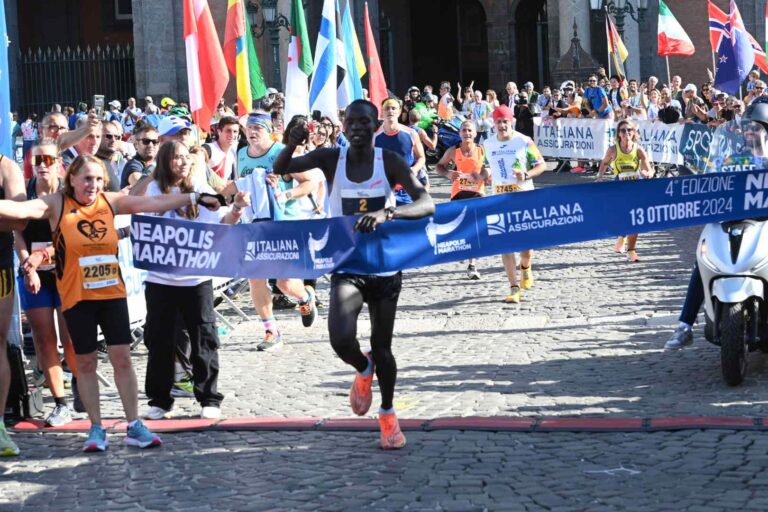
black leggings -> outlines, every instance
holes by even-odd
[[[334,274],[331,279],[330,300],[328,323],[331,345],[336,353],[343,361],[352,366],[359,372],[363,372],[368,366],[367,358],[361,353],[357,335],[357,319],[364,303],[367,301],[371,320],[371,347],[381,394],[381,409],[389,409],[393,408],[393,399],[397,373],[397,365],[391,350],[392,338],[398,301],[401,288],[402,274],[398,273],[392,276],[369,276],[350,274]]]

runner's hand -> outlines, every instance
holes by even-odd
[[[273,173],[271,173],[266,175],[266,180],[268,184],[269,185],[273,188],[277,188],[279,183],[278,181],[279,179],[277,175]]]
[[[369,233],[375,231],[377,226],[385,222],[387,217],[385,210],[381,210],[361,216],[355,224],[353,229],[361,232],[362,233]]]
[[[27,258],[22,262],[21,268],[23,273],[36,272],[37,268],[42,264],[43,260],[43,255],[39,252],[35,251]]]

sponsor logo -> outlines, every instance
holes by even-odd
[[[107,230],[105,222],[98,220],[91,222],[87,220],[80,220],[77,224],[77,230],[85,237],[92,241],[100,241],[106,236]]]
[[[438,242],[437,237],[448,235],[455,231],[462,223],[466,215],[467,208],[466,206],[456,218],[449,222],[441,224],[436,223],[431,216],[425,230],[429,244],[433,247],[435,255],[451,253],[461,251],[470,250],[473,246],[463,238]]]
[[[244,257],[244,261],[291,261],[300,259],[299,245],[295,239],[277,239],[275,240],[259,240],[249,241],[246,247],[246,253]]]
[[[326,247],[329,237],[329,228],[326,228],[325,234],[319,239],[314,239],[312,233],[309,234],[308,241],[308,248],[314,269],[322,270],[331,269],[334,267],[334,261],[332,257],[322,257],[319,253]]]
[[[578,202],[553,206],[532,208],[530,209],[510,211],[486,216],[487,232],[489,236],[501,235],[513,232],[519,232],[581,223],[585,222],[582,208]]]

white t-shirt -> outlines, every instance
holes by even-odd
[[[509,140],[501,141],[497,137],[490,137],[483,142],[486,153],[486,157],[492,173],[492,189],[494,194],[522,191],[529,191],[534,189],[534,185],[531,179],[520,181],[515,177],[515,170],[527,171],[544,162],[543,157],[532,139],[518,132],[514,132]]]
[[[154,271],[149,271],[146,280],[148,282],[165,285],[189,287],[196,286],[211,279],[210,277],[184,276]],[[222,207],[214,212],[200,205],[198,217],[193,221],[216,224],[221,223],[222,219],[229,213],[230,208],[226,207]],[[156,196],[163,195],[159,188],[156,181],[153,180],[148,186],[144,196]],[[177,214],[175,210],[171,210],[161,214],[146,214],[167,218],[184,219]],[[216,194],[208,185],[200,186],[196,184],[194,192]],[[169,194],[179,194],[178,187],[174,187]]]

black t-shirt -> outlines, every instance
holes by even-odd
[[[152,167],[148,167],[138,154],[131,159],[126,163],[121,176],[120,189],[127,187],[129,184],[128,177],[134,173],[139,173],[143,176],[147,176],[151,173]]]

